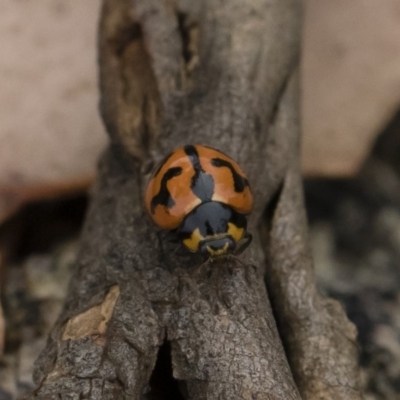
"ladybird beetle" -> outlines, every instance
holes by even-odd
[[[203,145],[187,145],[175,150],[162,161],[151,177],[145,195],[145,205],[147,210],[155,223],[162,228],[175,231],[179,240],[192,252],[200,252],[211,257],[216,257],[239,251],[238,244],[242,239],[246,248],[251,240],[251,234],[246,232],[247,220],[245,215],[250,213],[252,209],[253,199],[248,180],[245,174],[235,161],[220,151]]]

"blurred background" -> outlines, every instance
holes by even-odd
[[[319,285],[323,292],[341,301],[359,331],[360,361],[367,400],[400,399],[400,83],[400,3],[396,0],[377,2],[358,0],[306,0],[302,61],[303,170],[305,177],[305,193],[310,223],[310,233]],[[61,308],[73,262],[76,256],[78,236],[87,205],[87,193],[95,173],[96,161],[107,140],[97,109],[96,31],[100,0],[71,1],[57,0],[16,0],[0,3],[0,143],[0,285],[1,289],[0,340],[0,400],[13,399],[32,388],[32,366]]]

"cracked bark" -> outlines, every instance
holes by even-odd
[[[110,145],[100,162],[98,176],[82,236],[80,252],[64,309],[35,368],[34,378],[38,387],[29,399],[163,399],[170,389],[152,374],[160,347],[168,343],[174,378],[178,380],[183,399],[360,399],[354,329],[336,303],[322,298],[316,292],[307,240],[298,161],[298,113],[296,65],[298,57],[301,5],[299,0],[200,1],[178,0],[104,0],[99,33],[101,112],[111,139]],[[242,257],[245,267],[232,257],[204,264],[196,256],[175,256],[175,246],[165,241],[163,233],[152,224],[143,207],[143,192],[152,167],[174,148],[187,143],[203,143],[221,149],[238,161],[248,175],[255,198],[255,208],[249,220],[249,229],[256,238]],[[273,301],[271,308],[266,286]]]

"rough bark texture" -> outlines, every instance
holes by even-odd
[[[359,372],[356,366],[358,351],[356,340],[357,332],[353,324],[349,322],[341,306],[337,301],[321,297],[315,287],[312,261],[307,241],[306,221],[303,209],[303,202],[300,177],[296,168],[288,171],[277,207],[273,216],[268,248],[269,252],[269,261],[267,271],[267,283],[279,329],[296,382],[303,398],[308,399],[353,399],[360,398],[359,387]]]
[[[167,341],[170,351],[174,377],[179,381],[182,396],[192,399],[301,399],[350,399],[359,399],[356,354],[353,347],[348,351],[348,337],[355,338],[354,330],[347,321],[340,331],[329,325],[343,322],[317,296],[306,241],[306,229],[298,165],[298,113],[296,68],[299,44],[300,2],[295,0],[214,1],[104,0],[100,27],[100,62],[101,110],[112,143],[100,163],[99,174],[82,237],[80,255],[64,309],[36,366],[35,380],[39,386],[30,399],[82,398],[101,399],[163,399],[171,389],[154,376],[149,383],[160,347]],[[152,224],[143,207],[143,191],[151,169],[168,151],[187,143],[202,143],[220,148],[239,162],[248,175],[256,200],[255,208],[249,220],[249,229],[256,238],[240,262],[233,257],[203,264],[198,257],[175,255],[176,246],[165,241],[163,233]],[[281,331],[277,329],[264,282],[265,260],[258,228],[268,204],[270,254],[267,279]],[[281,336],[287,349],[286,355],[281,342]]]

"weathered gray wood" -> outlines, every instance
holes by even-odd
[[[308,342],[301,346],[302,356],[296,349],[296,334],[286,334],[291,325],[279,319],[284,343],[289,344],[288,363],[269,302],[264,282],[265,258],[258,229],[266,206],[276,215],[272,221],[271,277],[267,281],[290,286],[280,275],[278,268],[286,256],[292,261],[290,249],[279,252],[283,236],[280,210],[293,207],[293,215],[286,216],[304,240],[303,205],[295,201],[301,193],[301,186],[288,186],[289,172],[298,158],[298,127],[295,71],[298,58],[301,3],[297,0],[132,0],[104,0],[100,28],[99,51],[100,61],[101,110],[112,144],[100,162],[99,173],[82,237],[81,250],[64,310],[36,367],[35,380],[39,386],[30,399],[82,398],[101,399],[135,399],[150,398],[146,394],[159,349],[165,340],[170,343],[174,377],[181,382],[183,395],[191,399],[301,399],[293,375],[304,399],[315,399],[314,382],[307,384],[307,374],[303,373],[301,357],[312,359],[315,348]],[[219,148],[236,159],[248,174],[255,197],[255,208],[249,220],[249,228],[255,236],[253,245],[244,253],[241,263],[232,257],[204,265],[194,256],[179,257],[175,253],[176,246],[165,241],[162,233],[152,224],[143,207],[143,193],[151,168],[173,148],[188,143],[202,143]],[[344,365],[341,358],[324,367],[329,382],[340,382],[343,374],[357,369],[355,356],[352,352],[345,361],[349,371],[334,367]],[[320,306],[298,317],[306,321],[323,319],[326,309]],[[283,309],[287,299],[277,299],[277,311],[290,317]],[[311,277],[306,283],[304,294],[316,292]],[[282,198],[275,213],[274,200],[280,191]],[[296,296],[296,292],[283,292],[282,296]],[[356,390],[355,382],[343,381]],[[272,287],[271,292],[279,296],[280,292]]]

